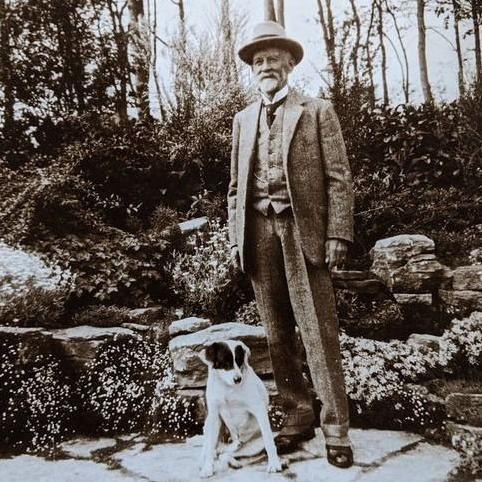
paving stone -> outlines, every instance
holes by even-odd
[[[456,467],[459,457],[456,451],[442,446],[425,443],[421,443],[415,448],[387,460],[379,467],[375,469],[367,468],[356,482],[387,482],[391,481],[404,482],[446,482],[449,472]]]
[[[65,452],[72,457],[81,458],[89,458],[95,450],[116,446],[116,440],[112,438],[91,438],[83,437],[81,438],[77,438],[67,442],[62,443],[61,446],[64,452]]]
[[[132,476],[128,473],[109,469],[107,465],[87,460],[76,460],[72,459],[51,461],[38,457],[27,455],[22,455],[8,459],[0,459],[0,479],[4,482],[85,482],[89,481],[116,482],[147,482],[136,476]]]

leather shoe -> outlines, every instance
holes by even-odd
[[[347,446],[342,446],[330,445],[326,444],[327,459],[329,463],[337,467],[342,468],[350,468],[353,464],[353,452],[351,447]]]
[[[295,450],[298,448],[300,443],[311,439],[315,437],[315,432],[312,426],[298,432],[289,434],[287,433],[283,433],[283,429],[274,439],[276,445],[278,454],[281,455],[293,452]]]

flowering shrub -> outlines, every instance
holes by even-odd
[[[261,321],[256,302],[255,300],[250,302],[239,307],[235,314],[235,322],[243,323],[250,325],[261,325]]]
[[[3,339],[0,343],[0,365],[2,369],[0,373],[0,446],[31,452],[43,452],[53,453],[58,443],[64,438],[71,433],[72,419],[75,409],[73,402],[71,385],[64,376],[61,370],[59,361],[51,355],[39,355],[27,366],[17,364],[19,345]]]
[[[458,465],[451,475],[455,476],[455,477],[461,473],[470,474],[471,476],[480,477],[482,474],[482,437],[474,433],[470,433],[469,431],[463,431],[465,432],[452,436],[452,444],[454,447],[460,454],[460,460]]]
[[[207,232],[194,234],[189,241],[193,245],[192,252],[174,252],[167,269],[170,273],[173,289],[182,301],[186,311],[220,314],[229,306],[235,306],[243,300],[244,295],[238,288],[236,275],[231,265],[227,225],[222,225],[218,219],[210,222],[209,230]]]
[[[443,333],[441,341],[440,356],[440,364],[445,367],[447,371],[452,372],[466,368],[473,368],[477,369],[482,367],[482,312],[473,312],[470,316],[461,320],[454,319],[451,324],[450,328]]]
[[[367,407],[375,402],[390,399],[396,390],[401,390],[405,382],[413,382],[427,376],[436,365],[436,355],[432,350],[422,347],[412,345],[398,341],[384,342],[360,338],[354,338],[341,334],[342,362],[345,375],[345,381],[348,395],[351,400],[361,403]]]

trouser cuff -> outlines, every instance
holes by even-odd
[[[351,442],[348,433],[348,425],[323,425],[322,428],[325,440],[325,444],[332,445],[344,446],[351,447]]]

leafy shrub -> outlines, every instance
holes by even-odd
[[[59,361],[51,355],[38,355],[32,363],[27,366],[19,365],[19,344],[3,339],[0,343],[0,364],[3,368],[0,372],[0,445],[6,448],[31,452],[53,453],[61,440],[72,433],[72,419],[76,409],[72,399],[73,391],[70,383],[63,374]]]
[[[66,307],[71,293],[69,288],[59,288],[55,290],[38,287],[32,287],[18,295],[12,295],[5,297],[2,303],[0,303],[0,323],[9,326],[32,327],[59,327],[66,323],[67,310]]]
[[[172,281],[172,288],[182,302],[187,312],[196,313],[202,312],[212,314],[219,317],[226,314],[230,310],[236,309],[237,305],[244,300],[244,294],[238,287],[238,274],[234,272],[231,264],[227,225],[222,225],[218,219],[210,222],[209,231],[201,233],[195,233],[191,238],[190,242],[193,246],[192,251],[174,253],[168,267]]]

